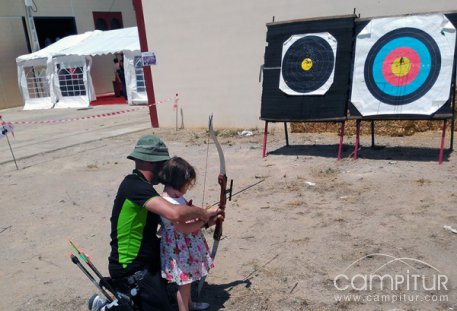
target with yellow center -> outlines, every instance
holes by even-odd
[[[288,95],[302,95],[307,94],[312,95],[321,94],[325,94],[333,83],[337,43],[336,39],[329,33],[312,33],[314,34],[296,35],[291,36],[283,45],[283,54],[279,88]]]

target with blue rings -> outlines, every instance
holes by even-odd
[[[449,102],[455,54],[456,38],[456,29],[444,14],[424,14],[382,18],[375,18],[365,24],[361,21],[356,40],[351,92],[351,103],[358,113],[364,116],[389,115],[432,115]]]
[[[432,88],[439,75],[441,64],[441,55],[438,47],[432,37],[423,31],[415,28],[401,28],[390,32],[379,39],[369,52],[366,60],[364,74],[367,86],[371,93],[378,99],[386,104],[397,105],[402,105],[410,103],[421,97]],[[401,64],[392,63],[387,57],[390,53],[394,53],[395,60],[400,59]],[[417,72],[411,80],[409,77],[410,71]],[[404,55],[409,53],[417,57],[408,57]],[[395,72],[395,66],[404,68]]]

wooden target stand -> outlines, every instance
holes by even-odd
[[[332,123],[341,123],[340,128],[338,132],[339,142],[337,154],[337,159],[340,160],[342,155],[342,148],[344,137],[345,123],[347,119],[345,116],[340,118],[323,119],[315,120],[296,120],[290,121],[268,120],[264,120],[265,124],[263,140],[262,149],[262,158],[265,158],[267,154],[266,149],[267,151],[268,123],[273,123],[282,122],[284,125],[284,129],[286,145],[288,147],[290,146],[289,141],[288,131],[287,124],[289,122],[306,122],[315,123],[319,122]]]
[[[453,151],[453,147],[455,124],[455,113],[450,113],[448,114],[438,114],[433,116],[433,118],[423,119],[399,119],[371,118],[369,119],[365,118],[355,117],[341,118],[341,120],[333,120],[325,121],[321,120],[317,121],[311,121],[307,120],[306,122],[332,122],[341,124],[338,132],[339,140],[337,155],[337,161],[341,160],[342,156],[342,149],[344,138],[346,120],[356,120],[356,139],[354,147],[353,157],[354,161],[358,159],[358,153],[360,146],[360,129],[362,120],[371,122],[371,147],[375,149],[375,121],[412,120],[442,121],[443,122],[438,161],[439,165],[441,165],[443,160],[445,140],[445,133],[449,119],[451,124],[450,143],[449,151]],[[288,121],[279,121],[265,120],[264,134],[262,148],[262,157],[265,158],[267,154],[268,126],[269,123],[273,123],[282,122],[284,125],[284,129],[286,146],[289,147],[289,138],[287,125]],[[304,122],[302,121],[292,121],[295,122]],[[455,102],[453,106],[455,110]]]
[[[396,118],[388,117],[382,118],[384,117],[370,117],[365,118],[358,116],[348,116],[348,120],[356,120],[356,138],[353,155],[353,159],[356,160],[358,159],[358,153],[360,146],[360,129],[362,121],[367,121],[371,122],[371,147],[375,149],[375,121],[412,120],[421,121],[419,120],[430,121],[434,121],[443,122],[442,129],[439,154],[438,159],[438,164],[441,165],[443,160],[445,140],[445,136],[448,120],[451,124],[450,127],[451,131],[450,136],[450,146],[449,151],[453,151],[454,134],[455,126],[455,110],[456,106],[455,99],[455,91],[453,91],[450,96],[451,108],[451,113],[445,113],[432,115],[430,118],[405,118],[400,117]],[[455,90],[455,82],[452,85],[452,90]]]
[[[371,147],[375,149],[375,121],[396,121],[400,120],[431,121],[443,122],[438,160],[438,164],[441,165],[443,160],[445,140],[445,136],[448,120],[451,123],[450,128],[450,146],[449,151],[453,151],[455,123],[455,112],[456,106],[455,97],[456,91],[452,91],[450,97],[451,109],[451,113],[447,113],[435,114],[428,118],[420,117],[414,117],[408,118],[400,116],[396,117],[369,117],[365,118],[360,116],[350,116],[338,118],[311,120],[281,120],[263,119],[265,122],[264,132],[262,148],[262,157],[265,158],[267,154],[268,126],[269,123],[273,123],[282,122],[284,125],[284,129],[286,145],[288,148],[290,145],[287,124],[289,122],[326,122],[341,123],[338,133],[339,139],[337,154],[337,161],[341,160],[345,129],[345,123],[349,120],[356,120],[356,139],[354,147],[353,157],[354,161],[358,159],[358,153],[360,146],[360,129],[362,120],[371,122]],[[452,83],[452,90],[455,90],[455,83]]]

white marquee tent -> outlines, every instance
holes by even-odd
[[[95,99],[95,93],[90,73],[93,56],[119,53],[123,53],[126,85],[129,104],[137,104],[147,102],[139,40],[137,28],[133,27],[107,31],[101,31],[97,30],[81,34],[68,36],[45,48],[33,53],[17,57],[18,82],[24,102],[24,110],[58,108],[83,108],[90,106],[90,101]]]

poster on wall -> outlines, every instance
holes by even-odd
[[[356,42],[351,97],[351,102],[362,116],[415,114],[416,115],[430,115],[436,112],[449,100],[454,61],[456,38],[456,29],[444,14],[428,14],[397,17],[373,19],[360,31],[356,38]]]
[[[321,33],[294,35],[284,42],[282,52],[282,62],[280,74],[279,87],[283,92],[289,95],[323,95],[328,91],[334,80],[335,63],[337,48],[337,41],[329,32]]]
[[[143,66],[147,66],[156,65],[157,63],[155,52],[142,52],[142,60]]]

